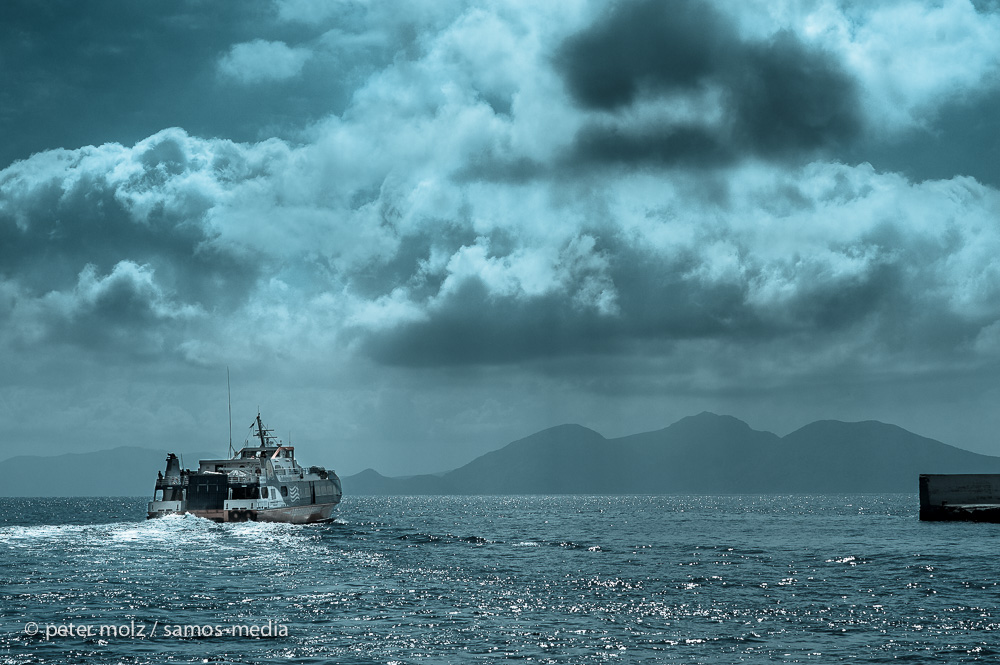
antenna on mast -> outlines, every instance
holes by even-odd
[[[233,456],[232,435],[232,421],[231,398],[230,369],[227,364],[227,390],[229,409],[229,446],[230,456]]]

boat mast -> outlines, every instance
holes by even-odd
[[[261,448],[266,448],[265,435],[265,431],[262,424],[261,419],[259,411],[256,417],[256,421],[258,426],[258,433],[261,443]]]
[[[229,410],[229,453],[232,458],[234,456],[234,452],[232,442],[232,420],[231,397],[230,370],[227,365],[227,390]]]

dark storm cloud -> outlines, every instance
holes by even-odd
[[[691,1],[666,3],[650,1],[618,2],[606,16],[599,17],[592,26],[566,40],[557,52],[555,60],[575,98],[582,104],[592,109],[613,110],[629,105],[643,92],[679,89],[696,89],[719,65],[726,42],[736,42],[736,35],[730,24],[706,3]]]
[[[559,294],[525,299],[492,295],[482,280],[473,277],[466,280],[427,320],[368,334],[363,339],[363,349],[376,361],[390,365],[409,367],[512,364],[526,361],[597,352],[611,352],[614,340],[611,331],[618,323],[587,311],[573,310]]]
[[[665,263],[661,257],[620,245],[612,250],[614,257],[609,277],[616,289],[618,310],[612,315],[575,303],[560,291],[535,295],[498,295],[481,279],[472,275],[428,309],[429,318],[385,330],[371,331],[364,336],[364,350],[381,363],[404,366],[506,365],[584,355],[617,353],[636,340],[649,339],[669,340],[746,335],[748,328],[761,324],[747,320],[756,318],[745,304],[743,284],[702,285],[684,276],[699,259],[693,255]]]
[[[672,2],[502,4],[465,0],[396,4],[287,0],[213,5],[183,3],[8,3],[0,7],[0,135],[0,259],[0,347],[7,349],[0,395],[25,413],[50,413],[52,403],[80,403],[81,423],[102,411],[108,423],[163,423],[161,386],[175,381],[167,403],[201,433],[208,385],[221,383],[223,364],[258,378],[256,389],[319,430],[344,432],[359,461],[380,440],[400,464],[428,464],[426,452],[447,439],[456,451],[468,440],[503,442],[511,432],[581,419],[630,431],[661,426],[665,400],[678,412],[717,407],[704,401],[765,390],[782,398],[770,411],[795,410],[810,386],[887,385],[886,394],[914,378],[995,365],[1000,355],[1000,202],[996,189],[964,176],[991,173],[1000,19],[961,0],[934,2],[770,4]],[[95,382],[52,396],[64,379],[145,373],[156,374],[142,398]],[[850,409],[813,415],[870,414],[867,400],[841,396]],[[817,405],[841,390],[810,396]]]
[[[574,144],[567,157],[567,165],[595,162],[650,163],[685,166],[719,166],[732,162],[737,156],[736,146],[720,139],[718,132],[699,126],[662,126],[652,131],[648,128],[635,128],[622,124],[603,121],[584,126],[578,133]]]
[[[510,89],[534,61],[481,60],[483,37],[505,27],[498,19],[477,11],[406,53],[356,91],[350,113],[313,126],[310,144],[296,148],[280,140],[250,145],[199,139],[181,130],[163,131],[129,149],[112,145],[40,155],[5,171],[0,216],[5,274],[20,301],[56,308],[53,292],[82,303],[60,319],[83,326],[89,310],[123,321],[188,323],[197,319],[176,312],[248,313],[263,302],[305,332],[329,320],[375,359],[392,365],[498,363],[620,349],[637,340],[746,339],[852,328],[896,306],[904,319],[914,312],[901,286],[919,263],[902,248],[887,249],[861,231],[838,238],[839,213],[830,204],[866,206],[874,174],[841,168],[827,192],[824,174],[744,176],[783,179],[782,185],[739,200],[740,173],[691,171],[673,201],[659,202],[658,186],[630,193],[630,174],[598,183],[564,165],[561,155],[626,164],[733,167],[744,154],[780,157],[849,141],[858,130],[856,87],[831,54],[784,28],[752,40],[714,6],[696,2],[674,4],[624,3],[561,43],[555,61],[579,108],[560,111],[571,129],[567,144],[533,132],[546,91]],[[320,52],[274,27],[273,13],[264,30],[212,55],[213,72],[233,85],[282,84],[301,78]],[[740,222],[763,213],[771,220],[802,216],[815,238],[788,223],[789,255],[768,253],[775,240]],[[90,284],[133,284],[156,308],[103,307]],[[717,119],[669,116],[672,94],[722,109]],[[640,218],[625,223],[612,201],[634,197]],[[515,100],[501,113],[482,101],[500,90]],[[660,209],[693,210],[680,221]],[[929,279],[930,293],[950,288]]]
[[[847,161],[868,161],[878,169],[905,173],[914,180],[945,179],[959,172],[996,187],[1000,186],[1000,115],[1000,80],[991,88],[986,88],[976,93],[946,100],[934,123],[912,129],[899,136],[876,142],[867,142],[852,147],[846,155]]]
[[[777,156],[798,151],[840,146],[857,138],[862,128],[861,112],[855,84],[843,70],[833,55],[806,46],[790,32],[780,32],[767,44],[751,44],[731,55],[736,63],[730,88],[735,139],[739,145],[746,145],[751,151],[767,156]]]
[[[739,35],[734,25],[708,4],[696,1],[666,4],[648,0],[621,3],[586,30],[565,40],[554,59],[575,99],[585,108],[614,115],[594,120],[581,129],[569,160],[711,165],[730,162],[744,155],[779,157],[849,144],[858,137],[863,125],[856,85],[832,54],[807,45],[789,31],[780,31],[765,41],[747,41]],[[680,104],[682,98],[703,96],[717,89],[721,116],[720,120],[679,121],[670,117],[670,106]],[[661,119],[637,121],[623,112],[641,103],[662,105]]]
[[[514,236],[505,243],[483,238],[470,245],[439,247],[455,259],[439,272],[429,291],[407,290],[408,314],[355,328],[352,335],[374,359],[392,365],[500,365],[599,354],[613,355],[645,345],[704,341],[723,346],[816,340],[853,339],[876,359],[917,353],[929,362],[953,361],[992,343],[998,313],[989,301],[1000,289],[993,281],[995,263],[989,254],[1000,238],[987,221],[998,204],[994,192],[966,180],[911,186],[896,177],[877,176],[869,169],[814,164],[804,171],[762,186],[742,184],[736,175],[728,194],[691,214],[701,225],[677,220],[674,212],[648,209],[640,226],[627,229],[596,225],[575,239],[587,251],[543,253]],[[742,176],[751,183],[762,175],[750,172]],[[478,247],[477,261],[464,260]],[[816,363],[827,362],[827,356],[817,354]],[[573,260],[587,270],[572,270]],[[623,213],[609,208],[611,218]],[[741,219],[761,216],[759,222]]]
[[[452,177],[461,182],[478,181],[519,183],[527,183],[550,174],[552,169],[536,160],[526,157],[507,158],[487,151],[470,160],[468,164],[455,171]]]
[[[800,260],[766,265],[754,258],[751,247],[743,248],[740,273],[721,279],[708,277],[698,271],[712,260],[694,247],[671,257],[635,247],[624,237],[601,244],[610,257],[606,282],[614,285],[616,306],[613,314],[579,306],[560,292],[533,295],[498,295],[478,277],[471,277],[427,309],[428,318],[383,330],[368,331],[363,345],[367,353],[380,362],[403,366],[505,364],[583,355],[616,354],[638,342],[697,340],[724,340],[728,344],[834,333],[871,321],[880,326],[888,308],[896,308],[887,322],[900,318],[910,320],[928,303],[910,296],[903,275],[913,257],[896,260],[881,256],[862,272],[835,278],[825,263]],[[772,279],[794,284],[794,292],[777,304],[755,302],[751,291]],[[847,247],[838,250],[847,258],[857,250]],[[969,341],[952,336],[948,344]],[[980,328],[972,325],[962,332],[977,332]]]
[[[50,293],[38,302],[37,329],[24,332],[18,341],[85,348],[91,351],[110,352],[120,358],[176,356],[176,348],[167,345],[167,340],[175,339],[185,324],[204,316],[205,312],[198,307],[178,305],[156,282],[153,270],[148,266],[142,266],[123,260],[107,275],[100,277],[92,266],[85,267],[72,291],[62,294]]]

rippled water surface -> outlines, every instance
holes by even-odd
[[[537,663],[684,663],[893,661],[957,663],[1000,659],[999,524],[919,523],[913,495],[793,496],[347,497],[335,523],[322,525],[216,524],[191,516],[145,521],[143,499],[0,499],[0,663],[457,663],[515,659]],[[172,633],[187,626],[208,628],[202,635]],[[252,627],[272,636],[239,635]]]

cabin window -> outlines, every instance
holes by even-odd
[[[163,499],[163,489],[159,489],[155,491],[154,496],[154,501],[162,501]]]
[[[265,499],[268,498],[268,486],[264,486],[260,488],[260,490],[261,498]]]
[[[283,497],[287,497],[288,493],[287,486],[281,486],[280,488],[280,492],[282,496]]]

